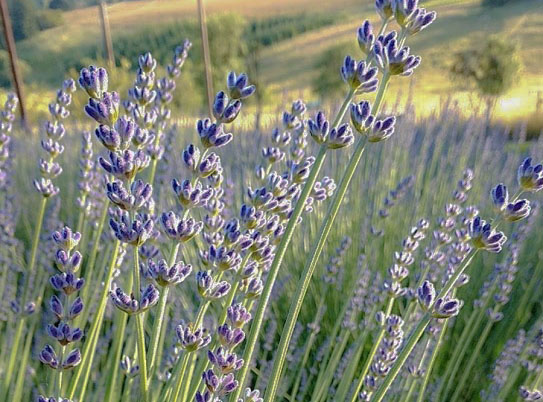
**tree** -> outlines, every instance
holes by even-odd
[[[475,49],[458,52],[455,56],[451,71],[454,77],[464,84],[466,80],[475,84],[475,86],[484,97],[496,98],[504,94],[517,81],[520,64],[517,47],[512,43],[496,37],[488,39],[481,49]]]
[[[340,69],[345,56],[349,54],[353,54],[353,48],[344,43],[333,47],[324,52],[321,57],[317,60],[316,67],[318,74],[313,81],[312,88],[319,97],[324,98],[324,97],[331,98],[337,97],[343,94],[345,87],[340,74]]]
[[[29,37],[36,33],[39,29],[37,10],[35,5],[32,0],[15,0],[10,3],[10,11],[13,27],[13,32],[15,40],[21,40]]]

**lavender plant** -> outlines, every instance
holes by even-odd
[[[246,101],[257,90],[245,74],[229,73],[224,89],[216,93],[210,117],[183,120],[172,106],[173,93],[192,44],[187,41],[175,50],[170,64],[163,69],[149,52],[138,58],[134,83],[125,97],[112,90],[117,85],[103,67],[82,68],[78,81],[86,100],[84,110],[90,119],[71,126],[68,119],[75,83],[68,79],[51,107],[42,148],[46,151],[35,186],[42,199],[37,208],[18,188],[27,188],[25,159],[13,156],[32,139],[14,136],[16,99],[9,95],[0,119],[0,288],[5,299],[1,306],[0,399],[51,401],[210,401],[333,400],[404,401],[481,399],[486,400],[537,400],[541,395],[541,326],[538,287],[543,258],[535,254],[542,242],[537,197],[543,187],[542,142],[529,143],[530,155],[517,168],[519,153],[500,132],[488,132],[487,119],[462,120],[450,103],[441,113],[421,120],[384,105],[389,82],[413,74],[422,61],[405,44],[435,21],[435,14],[419,6],[416,0],[379,0],[374,3],[381,23],[378,31],[366,20],[355,33],[362,56],[345,58],[338,71],[346,85],[346,97],[337,111],[324,105],[317,111],[300,99],[286,106],[270,136],[256,136],[244,125]],[[327,265],[318,261],[325,248],[330,256]],[[468,381],[473,375],[481,379],[477,385]],[[386,30],[394,23],[399,31]]]

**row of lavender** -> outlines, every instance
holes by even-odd
[[[232,136],[244,102],[255,90],[245,74],[229,74],[225,91],[217,92],[211,117],[197,121],[194,144],[179,136],[169,105],[191,43],[179,47],[161,79],[156,60],[149,53],[140,57],[135,83],[125,100],[109,89],[108,74],[103,68],[83,68],[78,81],[88,98],[85,110],[96,126],[82,135],[78,180],[61,181],[63,169],[74,178],[74,135],[65,135],[76,83],[67,79],[50,108],[51,119],[45,126],[36,190],[41,196],[35,220],[16,207],[33,203],[18,193],[25,158],[10,158],[10,139],[16,99],[10,95],[3,112],[1,144],[2,258],[1,288],[10,309],[3,326],[1,399],[54,401],[89,400],[197,401],[306,400],[457,400],[480,392],[470,382],[470,373],[485,374],[481,359],[495,357],[483,350],[502,317],[518,282],[519,256],[524,247],[537,247],[542,239],[531,232],[537,218],[535,202],[521,197],[543,189],[543,168],[527,157],[518,169],[514,195],[502,184],[494,185],[490,196],[481,197],[495,178],[514,184],[511,165],[520,159],[493,136],[482,136],[478,120],[459,125],[453,108],[421,124],[407,114],[400,118],[380,115],[389,80],[412,74],[421,61],[403,43],[431,24],[436,15],[423,9],[413,0],[378,0],[375,5],[383,23],[377,34],[366,20],[356,34],[365,60],[346,57],[340,72],[349,90],[332,123],[320,112],[308,120],[304,102],[295,101],[259,158],[254,156],[260,138]],[[505,400],[513,395],[536,400],[542,383],[540,323],[534,313],[539,265],[527,259],[528,280],[520,297],[523,319],[504,328],[523,331],[505,347],[483,398]],[[322,282],[315,272],[327,241],[349,234],[355,241],[345,238],[327,267]],[[400,182],[379,205],[384,189],[407,170],[413,174]],[[489,259],[505,247],[508,255],[489,272]],[[471,197],[475,171],[483,178],[475,197]],[[467,166],[456,187],[450,188],[451,176]],[[376,91],[375,102],[358,101],[359,95]],[[358,264],[346,257],[348,249],[356,249]],[[395,21],[401,31],[385,31]],[[407,194],[412,202],[396,207]],[[353,144],[354,152],[347,158],[344,150]],[[342,123],[348,109],[351,123]],[[472,283],[482,285],[480,296]],[[330,174],[318,179],[322,169]]]

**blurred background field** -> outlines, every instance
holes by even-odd
[[[307,0],[251,1],[234,0],[230,1],[209,0],[205,2],[207,12],[215,84],[223,79],[228,68],[248,70],[259,88],[258,109],[264,116],[275,113],[280,105],[302,95],[307,101],[318,102],[322,94],[343,89],[337,73],[341,60],[330,56],[346,53],[357,54],[357,47],[353,34],[363,19],[373,14],[373,1],[361,0],[311,1]],[[426,8],[436,10],[439,16],[431,32],[422,40],[415,36],[411,48],[424,59],[416,78],[416,107],[418,115],[428,115],[450,96],[466,111],[483,108],[488,97],[471,80],[451,73],[458,53],[480,51],[491,38],[512,46],[511,54],[503,55],[506,60],[516,60],[518,65],[511,82],[492,99],[492,115],[495,122],[516,125],[526,124],[530,135],[538,135],[543,123],[538,114],[543,108],[543,0],[428,0],[420,3]],[[11,0],[11,10],[28,98],[31,119],[39,119],[46,111],[45,92],[51,92],[68,73],[74,77],[79,68],[90,63],[105,64],[101,28],[96,0]],[[153,55],[165,63],[172,48],[186,37],[197,44],[191,54],[191,63],[181,84],[183,89],[176,100],[183,113],[192,116],[203,109],[204,87],[195,2],[186,0],[157,0],[153,1],[122,1],[107,5],[117,69],[113,79],[119,88],[128,87],[137,55],[153,48]],[[0,84],[7,89],[10,85],[9,69],[4,51],[0,55]],[[412,99],[408,91],[392,86],[391,93],[397,93],[400,105]]]

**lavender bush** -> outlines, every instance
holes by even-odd
[[[314,401],[537,400],[543,398],[542,320],[539,293],[542,255],[538,196],[543,188],[542,142],[520,145],[502,132],[488,132],[486,120],[476,115],[464,121],[453,102],[426,119],[417,119],[409,104],[403,111],[386,105],[388,82],[407,79],[423,61],[406,46],[413,35],[425,35],[436,16],[413,0],[376,0],[380,28],[365,20],[355,34],[362,54],[337,61],[347,94],[340,106],[311,111],[301,99],[289,105],[266,136],[256,136],[247,126],[246,102],[257,90],[246,74],[231,72],[214,99],[211,116],[187,123],[181,111],[171,109],[171,101],[192,43],[187,40],[174,51],[171,63],[162,69],[150,52],[140,56],[134,84],[125,96],[116,92],[104,67],[83,67],[77,81],[66,79],[49,108],[51,119],[40,129],[42,150],[34,155],[35,141],[13,130],[17,99],[9,94],[0,117],[0,196],[2,320],[0,400],[77,401]],[[88,119],[70,122],[70,107],[82,103]],[[40,177],[29,185],[37,161]]]

